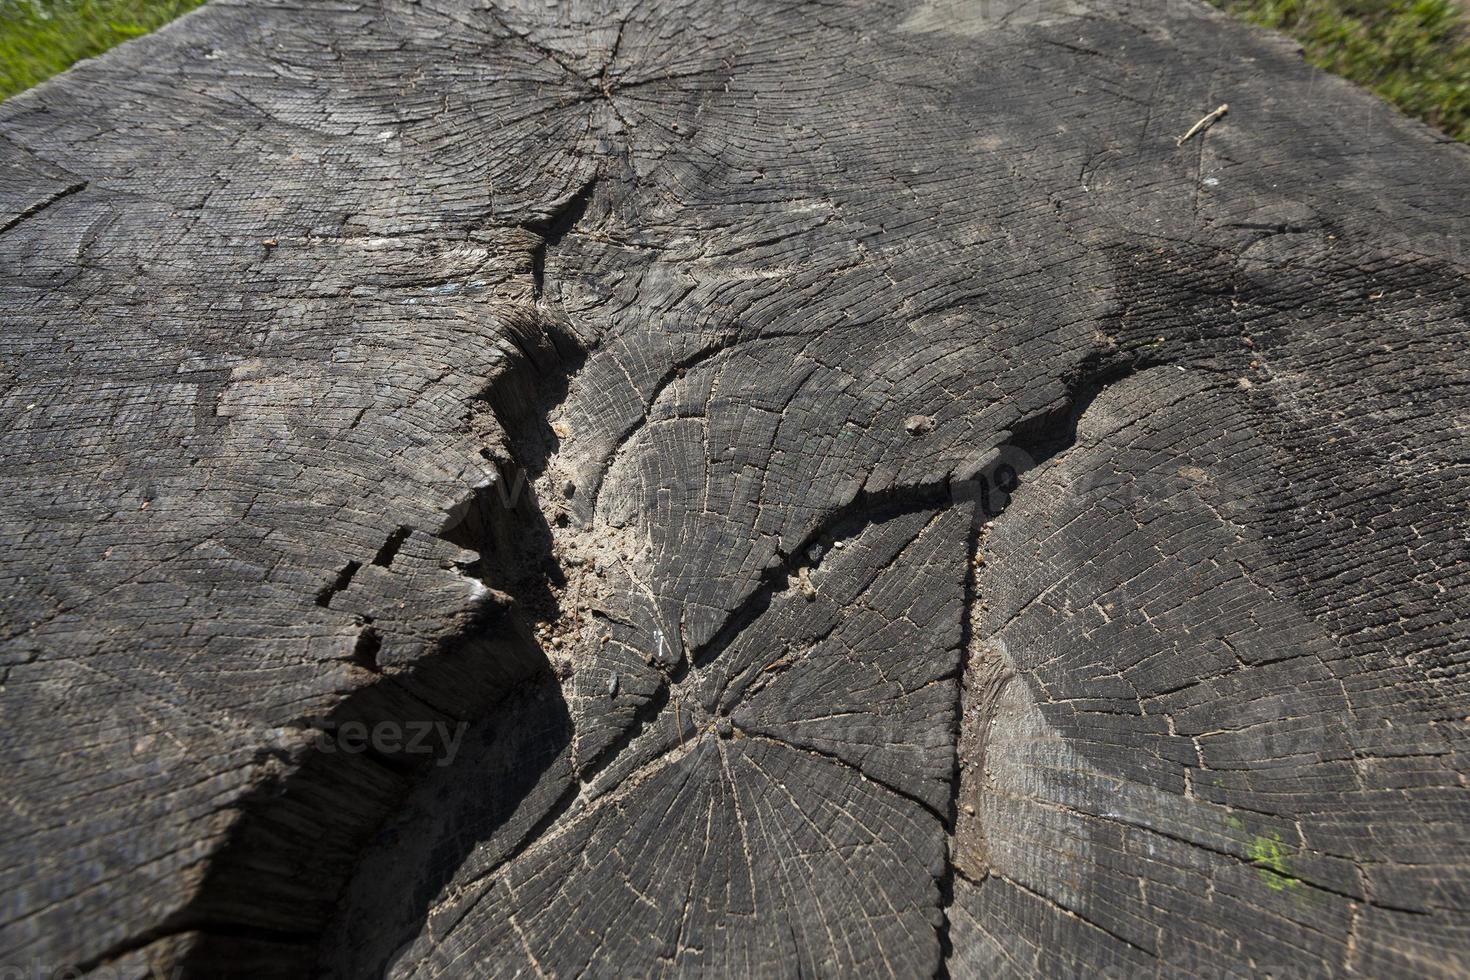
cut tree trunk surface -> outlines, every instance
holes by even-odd
[[[1200,3],[1106,0],[840,3],[403,0],[306,4],[218,0],[155,36],[126,45],[0,107],[0,529],[0,708],[3,712],[0,963],[121,976],[177,967],[198,976],[765,975],[1457,975],[1470,957],[1470,389],[1467,152]],[[1177,139],[1223,102],[1230,110],[1181,144]]]

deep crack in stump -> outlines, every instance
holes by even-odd
[[[1290,49],[1193,3],[1067,2],[483,4],[444,0],[329,6],[217,1],[160,33],[120,48],[0,107],[0,444],[6,481],[0,625],[4,846],[0,965],[205,976],[752,975],[1453,975],[1470,952],[1467,725],[1470,600],[1465,154],[1347,85],[1312,73]],[[1181,147],[1174,137],[1227,97],[1231,113]]]

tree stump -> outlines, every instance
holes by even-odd
[[[910,0],[835,4],[217,0],[154,36],[128,44],[0,107],[0,398],[5,556],[0,597],[5,968],[117,976],[902,975],[1461,975],[1470,954],[1470,642],[1467,150],[1304,63],[1287,44],[1185,0]]]

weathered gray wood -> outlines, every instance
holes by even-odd
[[[3,709],[0,964],[124,976],[177,967],[198,975],[803,974],[1454,975],[1470,953],[1470,761],[1466,757],[1470,500],[1466,152],[1199,3],[1095,0],[821,4],[374,2],[296,5],[216,0],[197,13],[0,106],[0,529],[0,705]],[[1231,112],[1181,146],[1175,138],[1223,101]]]

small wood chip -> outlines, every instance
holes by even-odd
[[[928,432],[932,429],[934,424],[933,419],[927,416],[919,415],[913,415],[904,420],[904,427],[908,434],[917,436]]]
[[[813,601],[817,596],[817,591],[810,579],[810,570],[804,566],[798,573],[798,584],[801,592],[807,601]]]
[[[1199,120],[1184,134],[1176,139],[1176,145],[1181,146],[1187,141],[1227,113],[1229,109],[1228,104],[1222,104]]]

